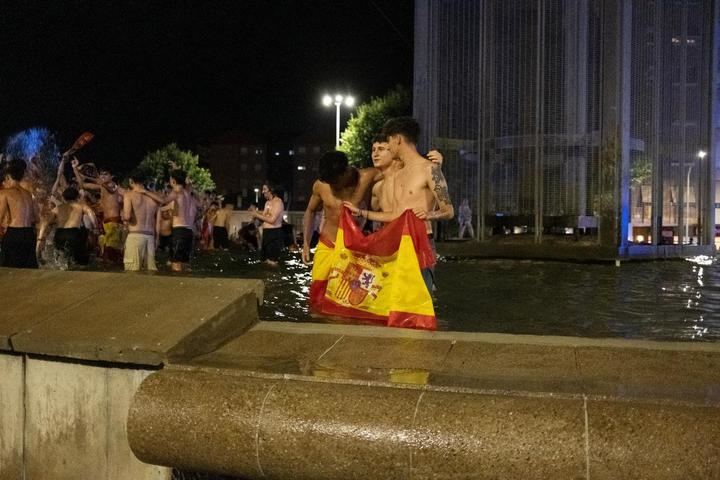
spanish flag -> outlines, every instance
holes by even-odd
[[[321,238],[315,253],[310,294],[310,310],[325,315],[369,320],[386,326],[435,330],[436,322],[431,296],[422,278],[421,269],[434,266],[435,260],[426,232],[424,223],[409,210],[377,232],[365,236],[353,220],[349,210],[344,207],[335,241],[325,238]]]

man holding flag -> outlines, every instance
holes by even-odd
[[[435,255],[428,236],[431,232],[430,220],[452,218],[453,212],[440,166],[419,155],[415,146],[419,127],[413,119],[401,118],[387,123],[382,137],[388,140],[387,145],[394,157],[402,161],[403,168],[392,172],[393,178],[382,185],[393,190],[387,212],[370,212],[356,207],[358,199],[342,199],[347,209],[341,213],[334,244],[320,241],[316,254],[310,297],[311,311],[328,315],[365,319],[397,327],[435,329],[436,323],[430,292]],[[350,210],[357,216],[388,223],[382,230],[365,237],[350,216]],[[331,196],[330,201],[341,203],[337,196]],[[373,192],[388,197],[387,192]]]

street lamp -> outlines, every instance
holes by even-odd
[[[336,148],[340,147],[339,146],[340,130],[340,106],[344,103],[346,107],[351,108],[355,105],[355,98],[349,95],[345,96],[338,94],[332,96],[325,94],[322,101],[324,106],[328,107],[334,103],[336,107]]]
[[[685,199],[686,206],[685,211],[685,237],[690,244],[689,229],[689,202],[690,182],[690,178],[691,174],[694,164],[690,164],[688,169],[686,182]],[[697,156],[701,161],[707,156],[707,152],[703,150],[698,150]],[[695,204],[698,205],[698,195],[696,194]]]
[[[255,203],[257,204],[259,201],[259,188],[255,187],[257,188],[254,188],[255,198]]]

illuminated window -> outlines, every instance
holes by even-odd
[[[298,171],[302,171],[306,170],[306,167],[303,165],[298,165],[297,168]]]

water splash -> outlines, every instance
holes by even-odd
[[[54,134],[46,128],[40,127],[33,127],[17,133],[9,137],[4,148],[4,154],[11,158],[22,158],[27,164],[27,179],[35,195],[41,199],[48,195],[55,179],[60,156],[60,151],[55,140]]]

